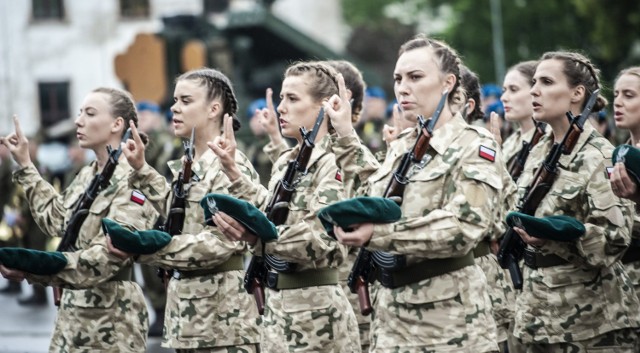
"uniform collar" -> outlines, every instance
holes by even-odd
[[[438,154],[443,155],[450,146],[452,141],[461,134],[464,129],[468,127],[468,125],[465,121],[460,113],[456,113],[451,120],[433,132],[433,136],[430,141],[430,145]]]
[[[193,162],[192,167],[192,175],[198,178],[196,180],[203,180],[206,173],[214,163],[218,160],[217,157],[213,151],[209,149],[207,149],[198,160]],[[168,162],[168,165],[171,171],[174,178],[177,178],[182,168],[182,157],[179,159]]]

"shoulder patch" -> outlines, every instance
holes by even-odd
[[[145,203],[146,197],[143,193],[137,190],[133,190],[131,195],[130,200],[131,201],[137,204],[142,205]]]
[[[612,173],[614,169],[614,167],[612,166],[610,167],[605,167],[605,171],[607,179],[610,179]]]
[[[487,161],[493,162],[495,161],[496,153],[496,151],[490,148],[483,145],[480,145],[479,150],[479,156],[484,159],[489,160]]]
[[[335,179],[341,182],[342,182],[342,179],[340,171],[338,170],[335,175]]]

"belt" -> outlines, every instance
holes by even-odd
[[[243,259],[242,255],[232,255],[227,261],[221,264],[214,268],[208,269],[197,270],[187,271],[181,271],[177,270],[173,271],[173,278],[180,280],[181,279],[186,279],[204,276],[209,275],[236,270],[243,270]]]
[[[133,272],[133,268],[130,266],[122,269],[111,278],[108,280],[109,282],[116,281],[130,281],[132,280]]]
[[[554,254],[546,255],[533,251],[529,249],[525,249],[524,256],[524,264],[533,269],[541,268],[545,268],[568,264],[568,261]]]
[[[458,270],[475,264],[473,252],[470,252],[461,257],[452,258],[432,259],[424,261],[396,270],[378,269],[377,274],[377,278],[384,287],[392,289],[421,281],[430,278],[438,276]]]
[[[490,248],[489,241],[487,240],[482,240],[473,250],[474,259],[475,258],[479,258],[487,255],[491,253]]]
[[[334,285],[338,284],[338,270],[333,268],[326,268],[324,269],[314,269],[291,273],[280,273],[272,271],[268,272],[265,284],[268,288],[275,290],[305,288],[315,286]]]
[[[626,264],[638,261],[640,260],[640,248],[631,246],[633,247],[629,247],[625,254],[623,256],[621,260],[623,264]]]

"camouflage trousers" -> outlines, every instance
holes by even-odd
[[[176,349],[176,353],[260,353],[260,349],[259,345],[255,344],[251,344],[249,345],[231,346],[223,347],[219,347],[199,349]]]
[[[631,328],[611,331],[587,340],[566,343],[544,344],[526,344],[526,352],[529,353],[612,353],[636,353],[640,351],[640,343],[638,340],[638,335],[636,330]]]

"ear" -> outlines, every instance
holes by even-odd
[[[112,125],[111,132],[114,133],[120,133],[124,131],[125,127],[125,122],[124,118],[120,117],[117,117],[114,121]]]
[[[473,98],[469,98],[467,102],[468,106],[467,113],[472,112],[475,110],[476,104],[475,100]]]
[[[455,84],[457,80],[455,75],[450,73],[448,74],[446,74],[445,79],[444,81],[445,85],[442,89],[446,88],[449,93],[451,93],[451,91]]]
[[[346,92],[346,94],[349,100],[351,100],[353,96],[353,92],[349,89],[347,89]]]
[[[571,96],[571,103],[578,103],[582,102],[585,98],[586,88],[582,85],[577,85],[573,90]]]
[[[217,101],[213,101],[210,106],[209,114],[209,118],[212,119],[216,118],[215,117],[220,115],[221,117],[222,107],[221,103]]]

